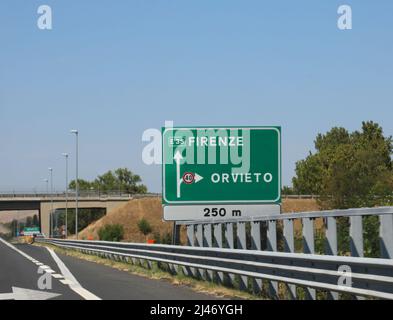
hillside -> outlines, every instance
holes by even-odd
[[[86,228],[80,232],[80,239],[98,239],[97,231],[106,224],[123,224],[125,232],[125,237],[124,241],[135,242],[145,242],[145,236],[138,230],[137,223],[141,218],[145,218],[150,223],[153,228],[153,232],[159,232],[161,236],[166,233],[171,232],[173,224],[170,222],[164,222],[162,219],[162,211],[161,198],[147,198],[131,200],[121,208],[112,211],[102,218],[91,224]],[[315,200],[311,199],[283,199],[283,212],[290,212],[313,211],[318,210],[318,206]]]
[[[98,239],[97,231],[103,226],[107,224],[122,224],[125,232],[125,241],[138,242],[145,242],[145,236],[138,230],[137,223],[140,219],[144,218],[149,222],[153,229],[153,232],[159,232],[162,236],[167,232],[171,232],[172,224],[167,222],[162,222],[162,207],[160,198],[143,198],[130,201],[122,207],[112,211],[102,218],[91,224],[86,228],[80,232],[80,238],[89,239]]]

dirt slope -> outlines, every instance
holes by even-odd
[[[130,201],[122,207],[112,211],[102,218],[91,224],[80,233],[80,238],[91,239],[98,239],[98,230],[103,226],[107,224],[119,224],[123,225],[125,233],[124,241],[139,242],[145,242],[145,237],[139,230],[137,226],[138,221],[142,218],[145,218],[150,224],[152,226],[153,232],[158,232],[162,235],[167,232],[171,232],[172,224],[167,222],[162,222],[162,207],[160,198],[143,198]]]
[[[98,239],[97,231],[106,224],[123,224],[125,232],[125,237],[124,241],[135,242],[146,242],[145,236],[138,230],[137,224],[140,219],[144,218],[151,224],[153,231],[158,232],[162,235],[172,230],[172,223],[162,221],[162,211],[161,198],[144,198],[130,201],[121,208],[111,211],[104,217],[94,223],[91,224],[80,233],[80,238],[94,240]],[[318,206],[315,200],[311,199],[283,199],[283,212],[290,212],[313,211],[318,210]]]

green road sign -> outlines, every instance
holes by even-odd
[[[281,200],[281,127],[233,127],[219,128],[163,128],[163,205],[209,204],[279,204]]]
[[[26,232],[40,232],[40,228],[38,227],[25,227],[24,230]]]
[[[28,236],[32,236],[36,234],[39,234],[40,232],[40,228],[38,227],[25,227],[23,231],[23,235]]]

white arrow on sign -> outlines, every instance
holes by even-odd
[[[197,183],[203,179],[203,177],[196,173],[195,174],[195,181],[193,182]]]
[[[177,183],[176,181],[177,191],[177,198],[180,198],[181,196],[181,185],[183,181],[183,180],[181,177],[180,166],[181,164],[180,163],[183,158],[183,157],[180,151],[177,151],[174,156],[174,159],[176,163],[176,177]],[[194,183],[197,183],[203,179],[203,177],[196,173],[194,175]]]
[[[44,291],[40,291],[34,290],[15,287],[12,287],[12,293],[0,293],[0,300],[48,300],[59,296],[62,294],[53,293]]]
[[[174,159],[176,162],[176,167],[177,191],[177,198],[180,198],[181,194],[180,189],[180,187],[182,180],[180,177],[180,162],[183,158],[180,152],[178,151],[177,151],[174,157]]]

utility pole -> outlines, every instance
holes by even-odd
[[[63,153],[64,158],[65,156],[66,164],[66,178],[65,176],[66,184],[66,200],[65,217],[65,238],[69,237],[68,236],[68,159],[69,155],[67,153]]]
[[[48,184],[49,180],[47,179],[42,180],[46,183],[46,197],[48,195],[49,191]]]
[[[75,134],[76,138],[76,199],[75,197],[76,201],[75,220],[75,232],[76,238],[78,241],[78,195],[79,191],[78,174],[78,142],[78,137],[79,133],[78,130],[75,129],[70,131],[71,133]]]
[[[49,168],[50,175],[51,197],[51,211],[50,215],[51,219],[51,230],[52,228],[51,236],[53,239],[54,231],[54,225],[53,208],[53,168]]]

